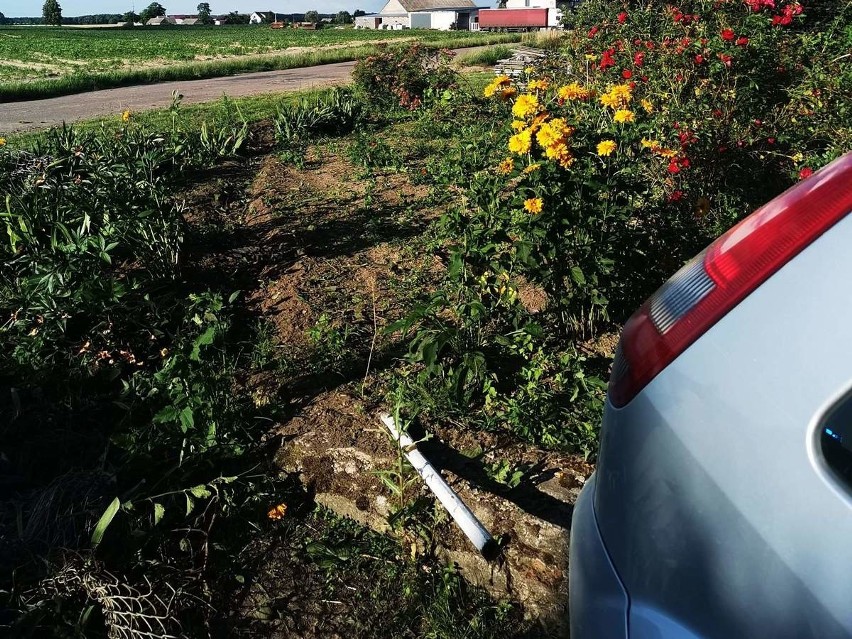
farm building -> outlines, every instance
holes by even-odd
[[[358,17],[355,22],[356,28],[394,29],[421,28],[443,30],[476,30],[478,9],[472,0],[388,0],[379,13]]]
[[[177,24],[173,17],[167,16],[162,16],[149,19],[146,24],[148,26],[173,25]]]

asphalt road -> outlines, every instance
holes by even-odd
[[[184,96],[183,104],[215,101],[224,94],[234,97],[277,92],[289,92],[344,84],[349,81],[355,62],[344,62],[303,68],[266,72],[250,73],[210,79],[171,82],[118,88],[31,101],[0,104],[0,135],[29,130],[47,128],[51,126],[110,115],[119,114],[124,110],[139,111],[170,107],[172,98],[172,92],[176,90]]]
[[[126,109],[136,112],[170,106],[174,90],[184,95],[183,104],[207,102],[219,99],[223,94],[232,97],[281,92],[288,92],[339,85],[349,82],[355,61],[284,70],[250,73],[209,79],[180,81],[125,87],[38,100],[0,104],[0,136],[17,132],[48,128],[52,126],[100,117],[119,114]],[[485,47],[455,49],[455,53],[472,52]]]

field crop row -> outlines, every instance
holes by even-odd
[[[462,32],[449,33],[429,30],[393,31],[334,29],[316,31],[274,30],[261,26],[236,25],[232,26],[171,29],[167,28],[107,29],[76,29],[12,28],[0,29],[0,102],[40,98],[113,87],[173,80],[206,78],[245,72],[293,68],[357,59],[370,53],[378,43],[416,40],[435,47],[473,46],[520,40],[518,35]]]

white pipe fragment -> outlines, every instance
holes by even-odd
[[[396,441],[411,464],[467,537],[487,560],[495,559],[499,553],[499,546],[482,524],[424,456],[420,453],[412,439],[404,433],[400,433],[396,427],[393,417],[386,413],[380,413],[380,419],[390,432],[392,437]]]

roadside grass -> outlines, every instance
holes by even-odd
[[[474,52],[460,55],[456,60],[458,64],[473,66],[492,66],[502,59],[509,57],[512,51],[511,47],[503,45],[498,45]]]
[[[7,102],[47,98],[109,88],[171,81],[201,79],[246,73],[308,67],[357,60],[373,54],[379,45],[355,45],[336,48],[320,48],[315,50],[271,55],[241,56],[207,61],[183,62],[161,66],[100,72],[78,71],[66,76],[54,79],[46,78],[0,82],[0,102]],[[424,40],[424,46],[436,49],[487,45],[520,41],[520,34],[480,34],[464,35],[454,34],[440,38],[430,37]]]
[[[170,201],[185,202],[181,239],[180,278],[152,280],[135,298],[149,311],[131,322],[150,329],[155,346],[142,339],[132,351],[151,350],[138,371],[103,359],[98,380],[83,366],[75,383],[84,389],[98,382],[99,393],[74,413],[54,401],[64,391],[54,378],[41,381],[51,397],[39,403],[20,379],[21,416],[11,420],[18,429],[37,422],[41,409],[69,418],[56,429],[45,426],[16,444],[16,463],[28,469],[27,457],[48,451],[65,457],[26,483],[27,496],[75,481],[86,486],[88,522],[62,545],[76,550],[85,561],[55,559],[65,574],[79,574],[96,583],[114,574],[126,579],[150,579],[161,593],[171,587],[195,600],[180,599],[181,622],[189,636],[271,636],[431,637],[442,639],[528,636],[519,606],[493,600],[435,557],[413,552],[411,539],[383,537],[317,506],[294,474],[282,473],[270,460],[280,439],[270,429],[299,412],[296,403],[338,388],[382,401],[397,339],[380,335],[369,383],[361,381],[375,331],[373,312],[386,322],[399,317],[435,281],[434,262],[424,258],[423,246],[431,242],[429,224],[449,195],[426,175],[447,171],[430,163],[427,153],[462,152],[466,131],[456,130],[453,140],[435,140],[427,116],[405,111],[369,113],[361,131],[314,135],[303,167],[287,165],[283,172],[263,173],[281,165],[282,142],[272,142],[272,122],[279,108],[329,97],[331,90],[272,95],[136,114],[126,123],[118,115],[58,134],[70,156],[99,157],[98,145],[145,144],[145,162],[169,148],[180,158],[183,135],[197,136],[200,125],[239,132],[242,121],[253,125],[244,147],[180,169],[162,161],[150,174],[164,190],[156,208]],[[81,622],[78,601],[45,585],[54,605],[46,612],[29,589],[49,567],[23,559],[31,573],[18,572],[27,596],[13,601],[20,625],[61,630],[77,624],[81,637],[98,634],[98,612]],[[298,297],[310,306],[305,328],[292,333],[297,344],[283,342],[279,331],[301,316],[257,308],[273,296],[274,270],[298,265],[307,273]],[[353,273],[379,245],[398,253],[391,268],[376,267],[377,277],[387,277],[387,292],[378,302],[353,287]],[[115,492],[123,501],[97,549],[90,546],[89,530]],[[112,323],[95,340],[130,334],[124,314],[105,310]],[[54,156],[45,133],[18,137],[3,152],[34,144]],[[366,141],[366,130],[392,139],[381,156]],[[341,180],[341,168],[354,166],[356,197]],[[0,532],[15,526],[13,510],[0,508]],[[122,208],[130,190],[112,196],[122,219],[136,214]],[[0,349],[0,386],[14,378],[1,376],[13,357]],[[251,229],[246,224],[264,206],[272,216]],[[106,419],[90,408],[117,397]],[[15,366],[27,368],[30,356],[18,347]],[[60,516],[80,521],[76,502]],[[97,461],[102,473],[75,478]],[[92,483],[102,474],[111,476],[110,487]],[[278,504],[287,513],[279,519],[267,515]],[[398,143],[407,134],[418,138],[410,148]],[[120,172],[98,174],[106,185]],[[87,457],[73,454],[81,444],[91,452]],[[32,350],[48,352],[30,335]],[[74,331],[88,330],[77,314]],[[0,409],[0,426],[13,414]],[[331,245],[323,227],[336,229]],[[34,514],[23,505],[25,524]],[[475,87],[489,74],[476,74]],[[0,440],[13,435],[0,428]],[[104,277],[113,271],[104,261]]]

